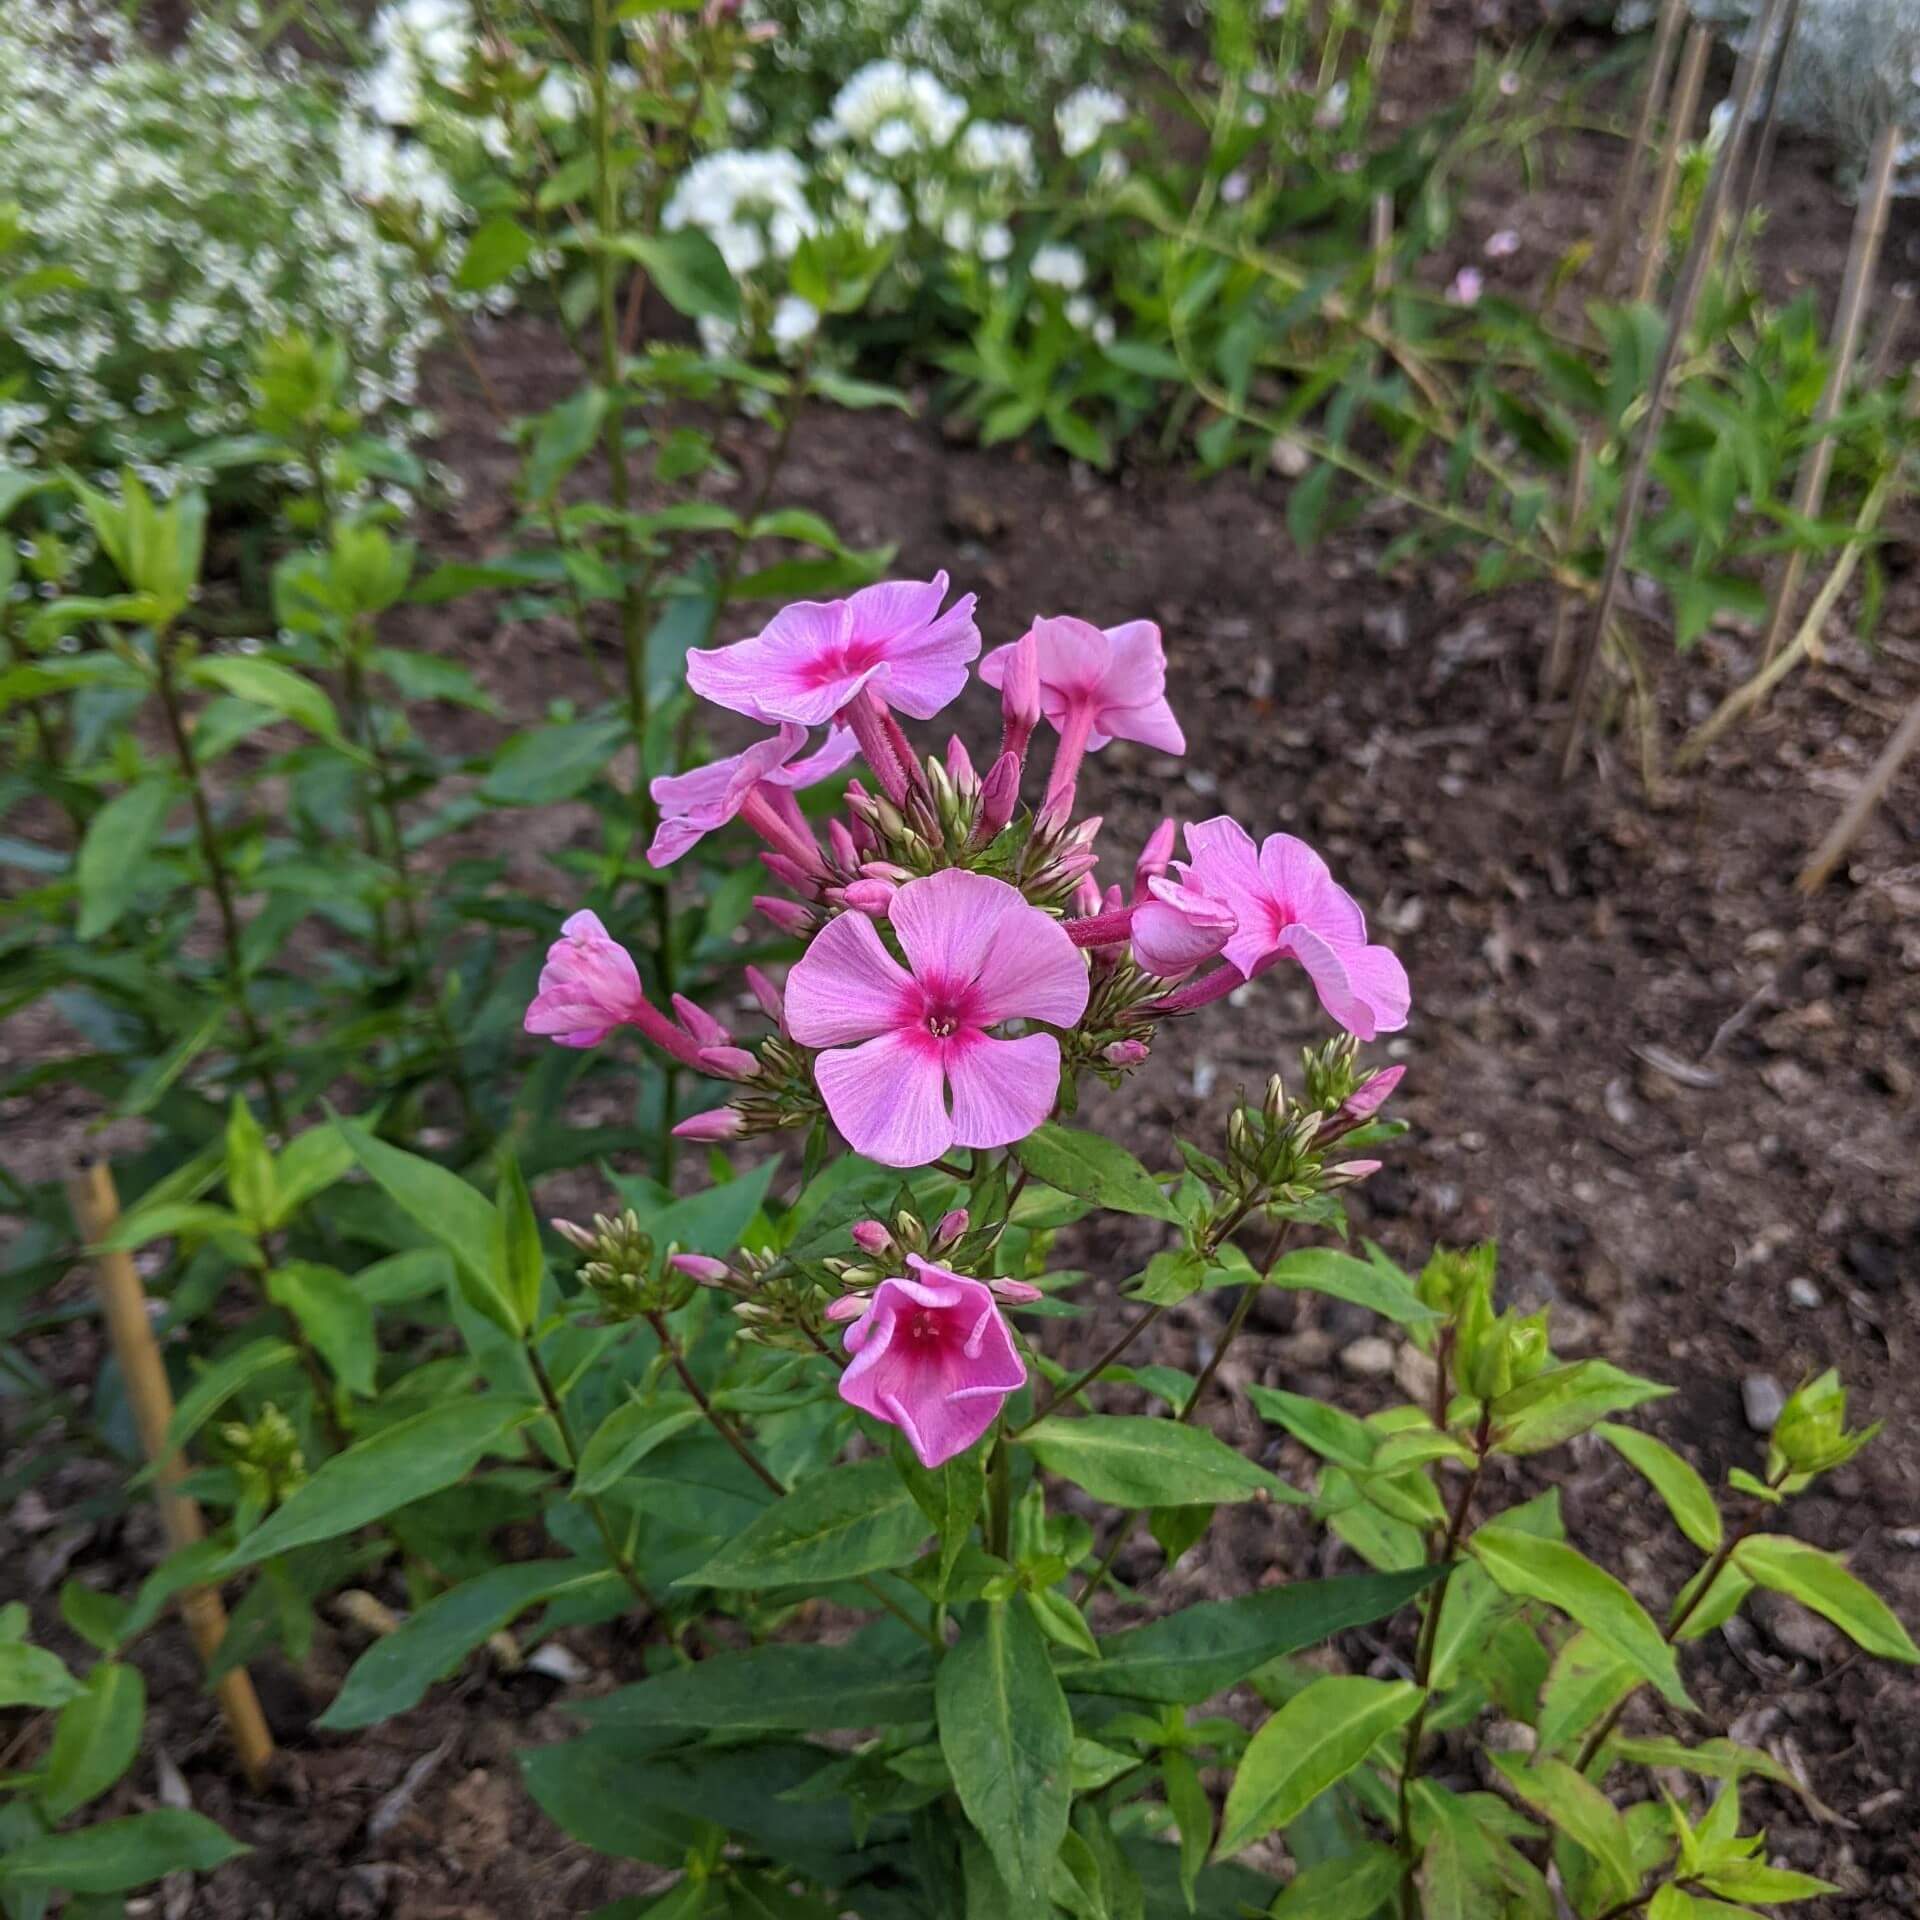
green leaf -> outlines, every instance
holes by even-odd
[[[1827,1619],[1870,1654],[1908,1664],[1920,1663],[1920,1652],[1904,1626],[1881,1599],[1852,1574],[1838,1558],[1789,1537],[1761,1534],[1741,1542],[1734,1550],[1734,1564],[1755,1583],[1788,1596]]]
[[[495,1265],[495,1209],[482,1194],[445,1167],[382,1141],[356,1122],[337,1117],[334,1123],[366,1172],[411,1219],[444,1245],[453,1256],[460,1291],[474,1309],[515,1338],[519,1327],[512,1303],[506,1298]]]
[[[1743,1903],[1790,1903],[1840,1892],[1838,1886],[1812,1876],[1772,1866],[1761,1860],[1727,1861],[1701,1870],[1696,1877],[1696,1883],[1710,1892]]]
[[[241,1094],[233,1095],[225,1137],[225,1173],[229,1200],[249,1231],[257,1237],[267,1230],[275,1212],[275,1164],[264,1133]]]
[[[201,658],[189,669],[189,677],[201,684],[215,686],[241,700],[269,709],[335,745],[345,747],[332,701],[322,688],[290,668],[262,658],[228,655]]]
[[[0,1643],[0,1709],[19,1707],[42,1709],[61,1707],[76,1697],[81,1689],[55,1654],[15,1638]]]
[[[944,1594],[960,1555],[967,1544],[985,1494],[985,1448],[976,1445],[932,1470],[921,1465],[902,1434],[896,1432],[892,1449],[894,1467],[940,1541],[940,1564],[936,1592]]]
[[[771,1644],[737,1653],[722,1653],[580,1704],[575,1710],[597,1727],[681,1728],[696,1734],[751,1729],[809,1732],[872,1727],[895,1728],[934,1717],[934,1669],[929,1651],[917,1644],[910,1654],[883,1656],[857,1641],[841,1646]]]
[[[1605,1416],[1670,1394],[1672,1389],[1627,1373],[1604,1361],[1586,1360],[1555,1368],[1509,1393],[1495,1403],[1496,1443],[1500,1451],[1523,1456],[1549,1450],[1597,1424]]]
[[[89,824],[74,867],[81,905],[75,932],[81,941],[95,940],[110,930],[130,903],[140,884],[143,866],[169,812],[175,792],[171,776],[153,775],[124,790],[101,808]]]
[[[1502,1879],[1496,1866],[1492,1842],[1456,1795],[1432,1790],[1423,1780],[1414,1786],[1418,1801],[1432,1813],[1417,1878],[1422,1920],[1484,1920],[1508,1910]]]
[[[1246,1388],[1250,1401],[1263,1418],[1280,1426],[1320,1457],[1361,1476],[1368,1472],[1382,1435],[1353,1415],[1325,1403],[1278,1389],[1252,1385]]]
[[[1075,1483],[1098,1500],[1124,1507],[1172,1506],[1238,1502],[1263,1493],[1284,1503],[1305,1503],[1301,1494],[1231,1448],[1205,1428],[1177,1423],[1164,1417],[1097,1415],[1070,1417],[1052,1415],[1019,1436],[1045,1469]]]
[[[1048,1639],[1076,1654],[1096,1660],[1099,1656],[1098,1643],[1077,1606],[1063,1593],[1054,1588],[1029,1588],[1027,1595],[1037,1623]]]
[[[42,1773],[43,1782],[38,1791],[41,1810],[50,1824],[57,1824],[113,1786],[127,1770],[138,1748],[145,1709],[145,1683],[135,1667],[104,1661],[93,1669],[83,1690],[62,1708]]]
[[[628,733],[624,721],[604,718],[540,726],[512,736],[496,753],[481,787],[482,798],[501,806],[547,806],[575,797],[604,771]]]
[[[1279,1586],[1228,1601],[1198,1603],[1145,1625],[1101,1639],[1099,1662],[1065,1662],[1059,1671],[1069,1690],[1174,1705],[1194,1705],[1236,1684],[1273,1659],[1316,1644],[1343,1630],[1383,1620],[1437,1580],[1439,1568],[1423,1567],[1407,1572],[1357,1575]]]
[[[1268,1274],[1268,1284],[1285,1289],[1313,1291],[1366,1308],[1399,1324],[1412,1326],[1433,1322],[1442,1316],[1421,1302],[1408,1279],[1384,1263],[1364,1261],[1330,1248],[1312,1247],[1286,1254]]]
[[[62,1584],[59,1599],[61,1617],[71,1629],[101,1653],[110,1654],[120,1645],[129,1608],[127,1600],[70,1579]]]
[[[1424,1696],[1421,1688],[1408,1681],[1389,1682],[1344,1675],[1316,1679],[1279,1710],[1256,1733],[1237,1768],[1223,1812],[1219,1856],[1228,1857],[1298,1816],[1312,1800],[1360,1765],[1380,1737],[1410,1720]]]
[[[459,291],[481,292],[509,279],[530,261],[536,249],[535,237],[509,215],[501,213],[484,222],[469,238],[453,282]]]
[[[144,1886],[175,1871],[209,1872],[248,1850],[207,1819],[188,1810],[164,1808],[30,1841],[0,1855],[0,1886],[19,1893],[45,1889],[84,1894],[121,1892]]]
[[[1044,1184],[1111,1210],[1179,1223],[1181,1215],[1144,1167],[1129,1152],[1100,1136],[1047,1122],[1015,1144],[1012,1150],[1022,1166]]]
[[[911,1558],[927,1531],[927,1522],[888,1460],[872,1459],[819,1471],[766,1510],[709,1561],[678,1584],[728,1588],[823,1584],[898,1567]]]
[[[1672,1704],[1691,1711],[1693,1704],[1680,1680],[1674,1651],[1631,1593],[1619,1581],[1569,1546],[1491,1522],[1473,1535],[1467,1548],[1502,1589],[1519,1597],[1557,1606],[1637,1669]]]
[[[505,1154],[496,1195],[493,1229],[493,1265],[497,1280],[498,1296],[505,1304],[513,1322],[507,1330],[523,1338],[538,1318],[546,1265],[537,1221],[528,1187],[515,1158]]]
[[[529,1607],[567,1591],[618,1580],[611,1571],[574,1561],[541,1561],[497,1566],[434,1597],[391,1633],[374,1641],[353,1664],[338,1695],[316,1724],[339,1732],[371,1725],[417,1706],[434,1683]]]
[[[1711,1554],[1719,1547],[1723,1534],[1721,1518],[1709,1486],[1691,1465],[1667,1445],[1647,1433],[1604,1421],[1595,1428],[1659,1493],[1683,1534],[1701,1552]]]
[[[297,1260],[270,1272],[265,1282],[269,1298],[292,1315],[314,1348],[323,1356],[341,1384],[354,1394],[368,1398],[374,1394],[377,1351],[374,1311],[350,1278],[331,1268]]]
[[[697,1406],[683,1399],[651,1402],[629,1400],[609,1413],[585,1444],[575,1468],[575,1493],[583,1498],[598,1495],[617,1483],[652,1450],[705,1418]]]
[[[857,378],[826,368],[815,368],[809,376],[808,387],[837,405],[852,410],[890,407],[911,415],[915,410],[911,397],[900,388]]]
[[[987,1845],[1010,1895],[1010,1912],[1040,1920],[1050,1909],[1044,1892],[1067,1831],[1070,1797],[1069,1763],[1073,1734],[1067,1702],[1047,1656],[1045,1643],[1028,1610],[1015,1600],[975,1607],[957,1643],[940,1662],[935,1691],[940,1745],[966,1816]]]
[[[1160,1768],[1163,1791],[1179,1837],[1181,1887],[1190,1913],[1195,1909],[1195,1885],[1212,1849],[1214,1818],[1212,1804],[1192,1759],[1184,1752],[1172,1748],[1162,1754]]]
[[[1543,1693],[1537,1730],[1540,1750],[1547,1752],[1572,1748],[1640,1683],[1639,1668],[1584,1629],[1574,1635],[1556,1652]]]
[[[1270,1910],[1271,1920],[1371,1920],[1385,1906],[1400,1886],[1404,1866],[1398,1853],[1377,1843],[1364,1842],[1353,1851],[1319,1862],[1298,1873]]]
[[[241,1541],[220,1569],[226,1574],[297,1547],[340,1536],[457,1482],[533,1413],[532,1407],[470,1396],[400,1421],[330,1458],[261,1525]]]
[[[337,1182],[355,1164],[352,1149],[336,1127],[321,1124],[294,1137],[277,1156],[274,1167],[275,1204],[269,1228],[278,1228],[292,1219],[309,1199]]]
[[[709,317],[731,322],[738,319],[741,309],[738,289],[716,245],[706,233],[695,227],[654,235],[622,234],[609,239],[608,248],[645,266],[667,303],[689,318]]]
[[[1529,1758],[1517,1753],[1493,1753],[1491,1761],[1517,1795],[1596,1861],[1610,1885],[1615,1900],[1628,1898],[1638,1889],[1641,1877],[1635,1865],[1631,1838],[1621,1816],[1597,1786],[1564,1762],[1550,1757]]]

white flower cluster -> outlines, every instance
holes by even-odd
[[[416,166],[394,155],[340,151],[336,121],[286,62],[264,63],[236,33],[201,25],[166,59],[148,52],[114,12],[43,3],[0,10],[0,206],[14,204],[19,235],[0,267],[16,288],[0,338],[0,392],[14,389],[0,416],[0,461],[18,465],[133,462],[165,486],[169,465],[195,442],[240,430],[249,418],[248,371],[259,342],[295,330],[344,342],[354,371],[356,404],[400,427],[415,399],[419,359],[436,329],[429,296],[406,252],[385,239],[344,175]]]
[[[457,89],[465,79],[474,40],[474,23],[467,0],[396,0],[374,14],[370,37],[379,61],[353,83],[352,96],[373,118],[390,126],[410,127],[419,123],[426,109],[426,81],[445,89]]]
[[[710,235],[734,275],[750,274],[767,262],[789,259],[804,238],[818,230],[818,221],[807,195],[807,174],[800,160],[789,152],[728,149],[703,155],[682,174],[664,210],[661,222],[666,229],[696,228]]]
[[[830,115],[815,127],[815,140],[824,148],[846,141],[867,147],[885,160],[945,149],[968,116],[967,102],[941,84],[930,72],[887,59],[871,62],[852,75],[835,98]]]
[[[1055,111],[1055,124],[1063,153],[1071,158],[1085,154],[1097,146],[1110,129],[1124,123],[1130,116],[1129,104],[1117,93],[1099,86],[1090,85],[1079,88],[1060,102]]]

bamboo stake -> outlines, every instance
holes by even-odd
[[[1890,740],[1833,827],[1797,878],[1796,884],[1801,893],[1811,895],[1823,885],[1846,854],[1887,791],[1901,766],[1920,744],[1920,694],[1915,699]]]
[[[1557,597],[1549,649],[1543,659],[1538,690],[1540,699],[1550,700],[1558,696],[1565,684],[1570,661],[1572,625],[1576,609],[1576,595],[1563,587]],[[1584,435],[1578,447],[1567,504],[1565,538],[1559,557],[1570,560],[1574,539],[1586,506],[1598,436],[1597,428]]]
[[[170,1547],[176,1552],[206,1537],[198,1502],[176,1489],[186,1470],[183,1458],[165,1444],[175,1408],[139,1278],[129,1253],[100,1249],[121,1215],[111,1170],[103,1160],[83,1161],[65,1182],[69,1206],[83,1244],[91,1251],[95,1285],[144,1449],[155,1470],[156,1502]],[[242,1767],[256,1789],[263,1783],[274,1746],[247,1670],[235,1666],[216,1683],[215,1694]],[[203,1664],[210,1664],[226,1633],[226,1612],[217,1590],[198,1586],[180,1593],[180,1610]]]
[[[1770,169],[1774,147],[1777,140],[1785,68],[1803,0],[1790,0],[1779,43],[1771,68],[1765,110],[1757,141],[1754,162],[1749,172],[1731,224],[1736,240],[1744,228]]]
[[[1614,273],[1640,187],[1640,179],[1652,133],[1667,94],[1679,24],[1684,11],[1684,0],[1662,0],[1650,56],[1647,81],[1619,184],[1595,257],[1595,286],[1603,298]]]
[[[1643,252],[1636,273],[1632,299],[1639,304],[1651,299],[1667,249],[1668,230],[1676,194],[1682,148],[1690,141],[1697,116],[1712,44],[1711,32],[1701,25],[1690,28],[1677,80]]]
[[[1864,382],[1869,390],[1877,389],[1891,373],[1897,351],[1911,317],[1915,299],[1915,291],[1911,286],[1901,285],[1894,290],[1887,320],[1868,366]]]
[[[1739,160],[1759,74],[1769,54],[1784,0],[1769,1],[1736,71],[1733,90],[1734,119],[1711,174],[1679,278],[1636,454],[1620,502],[1616,527],[1580,660],[1560,763],[1560,778],[1569,779],[1579,756],[1595,670],[1606,634],[1613,621],[1624,579],[1626,555],[1645,498],[1668,398],[1669,384],[1705,280],[1730,180]]]
[[[1834,436],[1824,431],[1839,411],[1848,389],[1867,297],[1873,285],[1886,227],[1899,130],[1890,123],[1875,142],[1866,190],[1857,215],[1830,343],[1832,362],[1811,423],[1817,436],[1799,472],[1792,500],[1792,513],[1799,520],[1815,519],[1823,507],[1835,449]],[[1779,649],[1799,591],[1805,566],[1805,550],[1790,552],[1773,589],[1761,658],[1770,661]]]

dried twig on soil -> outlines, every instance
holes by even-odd
[[[1832,359],[1812,423],[1816,438],[1802,465],[1792,500],[1792,514],[1800,522],[1817,517],[1823,505],[1836,445],[1829,428],[1847,394],[1868,293],[1872,287],[1886,227],[1898,140],[1898,129],[1890,124],[1878,138],[1855,224],[1830,343]],[[1803,548],[1789,554],[1774,589],[1762,651],[1764,660],[1771,660],[1780,648],[1806,566]]]
[[[1816,892],[1831,875],[1885,795],[1899,769],[1920,745],[1920,694],[1913,704],[1858,790],[1796,880],[1799,890],[1807,895]]]

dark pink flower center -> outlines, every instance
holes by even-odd
[[[911,1015],[911,1023],[936,1043],[949,1040],[966,1029],[979,1027],[977,995],[971,983],[956,983],[915,981],[918,991],[918,1005]]]
[[[880,638],[856,636],[843,644],[828,649],[806,662],[802,676],[809,686],[818,687],[855,677],[887,659],[887,647]]]
[[[915,1308],[907,1318],[904,1330],[907,1341],[921,1346],[946,1344],[949,1333],[949,1316],[933,1309],[922,1306]]]

